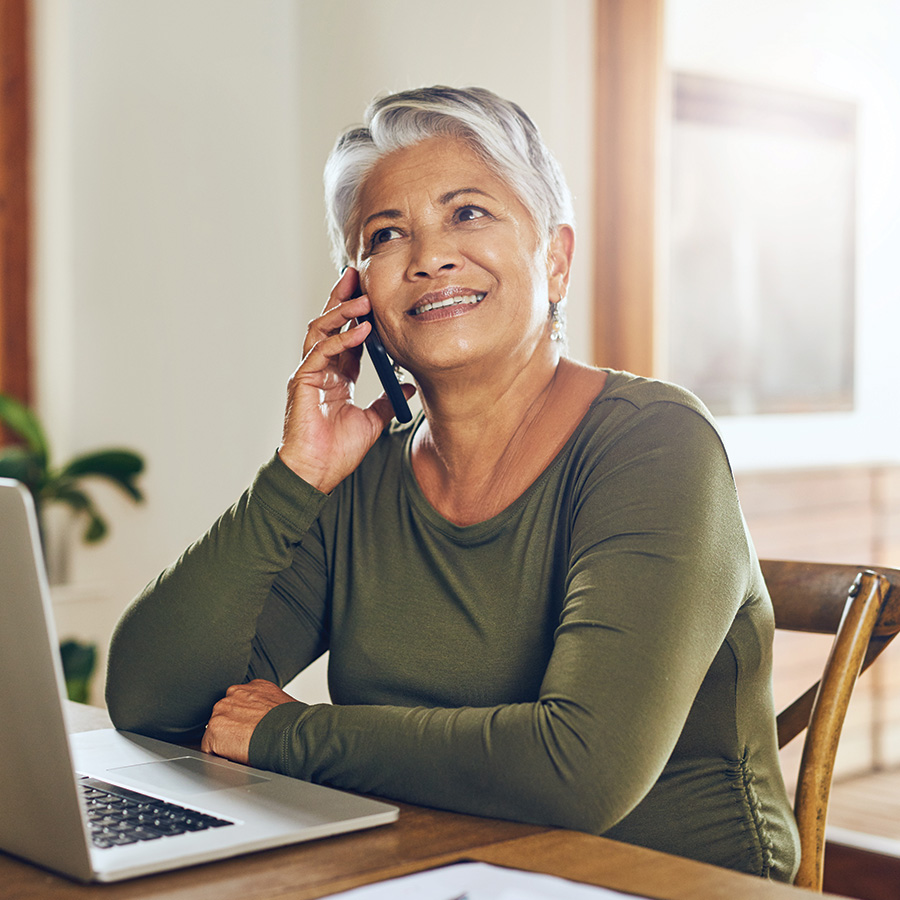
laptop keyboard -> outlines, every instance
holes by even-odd
[[[85,801],[92,841],[95,847],[105,848],[158,839],[163,837],[232,825],[232,822],[91,778],[84,778],[79,783]]]

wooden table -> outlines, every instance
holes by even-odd
[[[0,853],[0,898],[22,900],[136,900],[140,898],[184,900],[311,900],[359,885],[463,859],[476,860],[552,874],[662,900],[802,900],[809,892],[715,867],[586,834],[439,811],[400,803],[400,819],[391,825],[111,885],[81,885]],[[110,726],[103,710],[70,704],[70,727],[72,732]]]

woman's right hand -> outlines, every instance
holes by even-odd
[[[322,315],[310,322],[304,344],[304,358],[290,379],[282,440],[278,453],[283,462],[304,480],[324,493],[328,493],[356,468],[394,415],[389,400],[383,395],[364,409],[353,404],[353,389],[359,374],[362,346],[371,329],[369,322],[347,325],[371,310],[367,295],[354,296],[359,290],[358,271],[349,267],[335,284]],[[411,386],[403,386],[408,399],[412,393]]]

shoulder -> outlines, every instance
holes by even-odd
[[[659,405],[679,407],[690,411],[714,425],[713,417],[702,401],[688,389],[667,381],[636,375],[626,371],[593,367],[567,359],[560,362],[559,371],[563,377],[564,391],[576,408],[581,404],[582,413],[588,416],[601,409],[603,415],[609,415],[612,407],[617,406],[634,411],[647,410]]]
[[[687,389],[667,381],[643,377],[626,372],[609,370],[603,392],[597,397],[597,403],[607,402],[611,403],[620,402],[627,404],[637,410],[644,410],[659,404],[668,404],[690,410],[714,425],[712,415],[700,399]]]
[[[666,381],[648,378],[617,370],[605,370],[606,378],[602,388],[593,399],[576,433],[582,441],[587,438],[593,446],[606,441],[619,441],[626,435],[652,437],[655,432],[665,444],[677,443],[692,434],[701,435],[716,442],[721,441],[715,420],[701,400],[687,389]]]
[[[595,399],[583,421],[571,449],[582,465],[601,464],[604,471],[619,470],[619,464],[624,464],[632,471],[637,467],[665,473],[669,477],[682,477],[684,472],[704,470],[711,466],[730,472],[728,456],[714,419],[702,401],[687,389],[671,383],[618,371],[609,371],[603,389]]]
[[[710,542],[709,527],[718,535],[714,542],[724,554],[723,542],[743,555],[746,541],[730,461],[715,421],[705,406],[692,392],[670,383],[619,372],[610,372],[606,385],[593,404],[566,461],[564,475],[572,493],[574,514],[593,536],[599,526],[603,534],[657,535],[682,534],[691,541],[700,533]]]

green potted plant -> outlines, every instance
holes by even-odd
[[[60,645],[60,652],[66,686],[67,695],[70,700],[82,703],[88,703],[90,698],[90,688],[97,660],[97,654],[96,645],[92,643],[85,643],[72,639],[66,639]]]
[[[84,489],[83,480],[93,478],[101,478],[114,485],[136,502],[142,502],[143,496],[135,481],[145,467],[142,457],[131,450],[116,448],[103,449],[78,455],[63,465],[53,466],[48,440],[39,419],[33,411],[13,397],[0,393],[0,440],[6,434],[15,436],[21,441],[0,447],[0,477],[13,478],[23,483],[32,494],[37,512],[45,558],[50,568],[45,517],[48,504],[59,504],[69,509],[77,519],[84,520],[83,541],[94,544],[108,535],[108,524]],[[67,639],[60,647],[69,698],[83,702],[87,700],[96,660],[96,646]],[[51,573],[51,581],[61,580],[59,572]]]
[[[85,520],[83,539],[88,543],[98,542],[108,534],[108,525],[81,484],[84,479],[94,477],[102,478],[116,486],[137,503],[144,499],[135,481],[144,468],[143,458],[131,450],[117,448],[103,449],[79,455],[60,467],[52,465],[49,445],[43,428],[35,413],[19,401],[7,395],[0,394],[0,424],[21,439],[22,443],[0,447],[0,477],[16,478],[31,491],[38,514],[39,522],[43,523],[43,512],[47,504],[58,503],[66,506]]]

